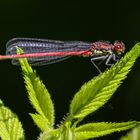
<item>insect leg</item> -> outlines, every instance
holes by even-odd
[[[116,57],[116,55],[115,54],[111,54],[113,55],[113,60],[115,61],[119,61],[120,59],[120,57]]]
[[[99,60],[105,60],[108,56],[109,55],[105,56],[95,57],[91,58],[91,61],[92,63],[99,72],[100,73],[102,73],[100,69],[98,67],[94,62],[94,61]]]
[[[113,60],[116,60],[116,58],[114,54],[110,54],[112,55],[109,55],[105,63],[107,66],[110,66],[114,64],[110,63],[110,61],[113,57]]]

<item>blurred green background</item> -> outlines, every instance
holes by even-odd
[[[98,0],[88,0],[84,1],[76,0],[51,1],[45,0],[15,0],[11,1],[7,0],[2,0],[0,3],[0,50],[1,54],[5,54],[5,45],[8,40],[15,37],[26,37],[41,38],[63,40],[77,40],[88,41],[107,40],[113,42],[116,40],[120,40],[124,42],[126,46],[126,51],[130,50],[134,44],[140,41],[140,2],[135,0],[108,0],[104,1]],[[56,124],[60,123],[60,122],[63,117],[69,110],[69,103],[73,96],[79,89],[84,82],[86,82],[99,73],[97,71],[93,66],[88,58],[73,57],[62,62],[46,66],[38,67],[33,67],[35,68],[51,94],[53,99],[56,111]],[[93,114],[89,116],[85,122],[90,121],[114,121],[118,122],[132,120],[136,120],[140,121],[140,79],[140,59],[139,59],[122,85],[116,92],[109,102],[102,108]],[[20,67],[11,65],[10,59],[6,61],[0,61],[0,98],[4,101],[5,105],[10,107],[15,112],[19,115],[20,120],[22,121],[26,136],[26,139],[35,139],[39,135],[39,131],[33,123],[28,113],[34,111],[28,102],[27,93],[26,93]],[[113,134],[110,136],[99,138],[97,140],[116,140],[126,132],[118,134]]]

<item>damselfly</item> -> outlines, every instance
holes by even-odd
[[[115,41],[113,45],[109,42],[103,41],[90,42],[76,41],[66,41],[52,40],[42,39],[24,38],[15,38],[7,42],[6,47],[6,55],[0,55],[0,60],[5,59],[13,59],[11,64],[18,65],[19,63],[18,59],[21,58],[27,58],[29,63],[34,66],[39,66],[58,62],[66,59],[70,57],[71,56],[77,56],[90,57],[92,62],[98,70],[99,70],[97,66],[95,65],[94,61],[99,60],[105,61],[106,66],[107,65],[112,65],[110,60],[116,61],[120,59],[125,50],[125,46],[123,42],[117,41]],[[23,50],[24,54],[17,54],[17,47],[19,47]]]

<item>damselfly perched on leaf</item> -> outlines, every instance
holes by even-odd
[[[113,45],[109,42],[103,41],[90,42],[76,41],[65,41],[53,40],[43,39],[23,38],[15,38],[7,42],[6,47],[6,55],[0,55],[0,60],[5,59],[13,59],[11,64],[18,65],[19,63],[18,59],[21,58],[27,58],[29,63],[34,66],[39,66],[58,62],[66,59],[70,57],[71,56],[77,56],[90,57],[92,62],[98,70],[99,70],[97,66],[95,65],[94,61],[99,60],[104,60],[106,65],[112,65],[110,60],[116,61],[120,59],[125,50],[125,46],[123,42],[117,41],[115,41]],[[24,54],[17,54],[17,47],[19,47],[23,50]]]

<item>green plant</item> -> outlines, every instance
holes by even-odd
[[[30,113],[30,115],[36,125],[37,125],[41,132],[38,139],[41,140],[84,140],[88,139],[102,136],[116,132],[129,129],[136,126],[140,123],[136,121],[121,122],[121,123],[108,122],[86,123],[88,124],[79,125],[79,121],[80,122],[88,115],[94,112],[104,105],[111,97],[126,77],[134,63],[140,54],[140,42],[133,47],[131,51],[126,54],[123,58],[109,69],[95,77],[88,82],[84,84],[81,88],[75,95],[71,102],[70,107],[69,113],[65,119],[62,124],[61,124],[54,130],[54,107],[49,93],[45,86],[40,79],[32,69],[29,65],[26,59],[20,59],[20,62],[29,98],[30,101],[36,111],[36,114]],[[0,108],[0,137],[4,140],[24,140],[24,135],[22,126],[16,115],[10,111],[1,101]],[[18,48],[17,52],[21,54],[22,50]]]
[[[120,138],[119,140],[140,140],[140,125],[138,125],[138,126],[134,128],[128,133],[127,134],[127,135]]]

